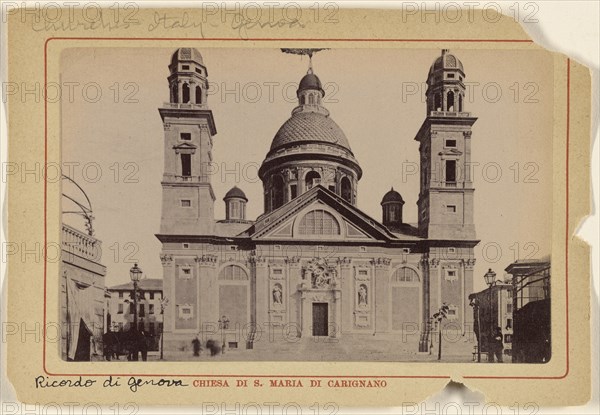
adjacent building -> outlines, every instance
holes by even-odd
[[[503,337],[503,353],[510,357],[512,353],[513,331],[513,288],[509,278],[503,282],[498,282],[484,290],[470,295],[469,298],[473,306],[474,320],[474,333],[479,340],[479,344],[481,348],[481,353],[486,353],[490,352],[489,343],[496,328],[500,327]]]
[[[504,270],[512,276],[512,298],[514,313],[513,362],[520,363],[547,363],[551,357],[551,263],[549,257],[544,259],[526,260],[517,261],[511,264]]]
[[[363,171],[344,132],[323,105],[325,90],[311,67],[297,88],[297,105],[276,133],[258,172],[264,189],[262,201],[249,201],[244,192],[236,186],[224,196],[225,205],[224,220],[215,220],[214,204],[217,197],[211,183],[210,166],[217,128],[208,101],[208,71],[200,52],[190,47],[175,50],[169,65],[168,85],[170,100],[158,109],[164,125],[164,173],[162,179],[162,211],[160,231],[156,236],[162,244],[164,294],[169,300],[165,315],[165,349],[187,349],[198,332],[205,339],[225,334],[227,348],[276,348],[324,337],[348,344],[381,340],[411,353],[428,352],[431,342],[430,317],[445,303],[450,307],[446,324],[466,333],[473,326],[468,294],[472,292],[474,258],[473,249],[477,242],[473,220],[473,185],[468,166],[471,161],[471,127],[477,119],[465,110],[465,69],[457,57],[445,49],[429,68],[425,119],[415,138],[420,148],[420,193],[411,197],[418,209],[418,225],[405,224],[403,212],[406,196],[393,189],[381,197],[382,215],[378,220],[364,213],[359,206],[359,184]],[[246,217],[246,203],[262,203],[265,212],[252,221]]]
[[[138,331],[143,331],[150,336],[158,336],[162,331],[163,324],[161,310],[161,304],[163,297],[163,283],[162,279],[143,279],[138,284],[138,299],[137,303]],[[107,288],[110,294],[108,313],[109,326],[113,332],[118,332],[128,331],[133,327],[135,312],[133,297],[134,293],[133,282],[127,283]]]
[[[90,200],[81,186],[68,176],[62,175],[62,203],[61,258],[59,282],[59,319],[61,326],[60,354],[63,360],[72,361],[89,361],[95,356],[101,356],[103,352],[102,338],[105,328],[105,282],[106,268],[101,262],[101,241],[94,237],[94,231],[92,226],[93,214]]]

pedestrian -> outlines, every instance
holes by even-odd
[[[494,363],[494,354],[498,363],[503,363],[503,353],[504,349],[503,344],[503,337],[502,332],[500,327],[496,327],[496,328],[493,332],[491,341],[491,345],[489,353],[489,361]]]
[[[148,347],[148,339],[145,332],[143,330],[139,332],[138,344],[138,348],[141,353],[142,359],[142,361],[147,361]]]
[[[192,341],[194,357],[195,355],[196,357],[200,355],[201,347],[201,343],[197,335]]]

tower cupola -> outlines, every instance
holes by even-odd
[[[170,102],[174,104],[189,104],[202,105],[206,104],[208,84],[207,77],[207,70],[203,63],[203,59],[199,51],[193,48],[179,48],[173,53],[169,67],[170,75],[168,78],[170,93]]]
[[[462,62],[454,55],[450,53],[448,49],[443,49],[440,56],[435,60],[430,69],[427,80],[428,89],[426,94],[427,98],[427,111],[429,116],[433,112],[464,112],[465,87],[464,83],[465,75]]]

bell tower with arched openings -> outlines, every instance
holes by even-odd
[[[173,53],[169,67],[168,83],[169,87],[169,100],[159,110],[164,126],[164,171],[162,183],[163,192],[161,226],[161,234],[212,234],[214,230],[214,204],[215,198],[210,179],[210,166],[213,141],[216,129],[212,113],[207,104],[207,69],[204,65],[200,52],[193,48],[180,48]]]
[[[477,119],[464,109],[465,97],[465,74],[462,62],[445,48],[434,62],[429,71],[427,82],[427,116],[415,139],[420,142],[420,192],[418,202],[418,214],[419,232],[421,236],[433,239],[444,239],[475,240],[475,231],[473,213],[474,188],[471,176],[471,128]]]

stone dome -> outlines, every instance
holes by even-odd
[[[178,48],[173,54],[171,60],[171,65],[175,64],[180,61],[192,61],[204,65],[202,56],[198,50],[194,48]]]
[[[386,193],[383,198],[381,202],[382,205],[386,203],[391,203],[393,202],[400,203],[404,204],[405,203],[400,193],[396,191],[395,191],[392,186],[391,190]]]
[[[283,124],[276,134],[272,142],[270,149],[271,151],[283,147],[288,147],[295,144],[307,143],[309,142],[335,144],[351,151],[349,142],[341,128],[327,115],[317,112],[297,112]]]
[[[464,72],[463,64],[456,56],[450,53],[448,49],[442,49],[442,55],[437,58],[432,65],[430,69],[430,74],[437,71],[442,70],[459,70]]]
[[[227,200],[233,198],[240,198],[246,200],[244,201],[248,201],[248,200],[245,194],[241,189],[236,186],[233,187],[233,188],[228,191],[223,199],[223,200]]]

